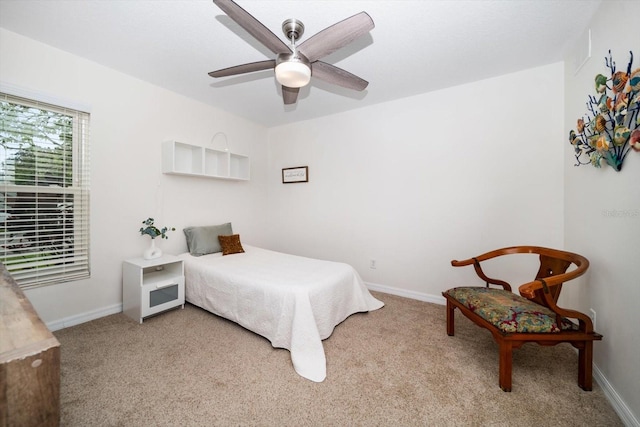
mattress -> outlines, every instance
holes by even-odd
[[[294,370],[303,377],[321,383],[326,377],[326,360],[322,341],[330,336],[336,326],[354,313],[371,311],[381,308],[384,304],[372,296],[353,267],[344,263],[326,261],[281,253],[243,244],[245,252],[226,256],[218,253],[196,257],[186,253],[179,255],[185,265],[185,297],[188,302],[235,322],[269,340],[274,347],[289,349]]]

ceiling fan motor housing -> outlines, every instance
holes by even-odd
[[[304,31],[304,24],[300,21],[296,19],[292,18],[284,21],[282,25],[282,31],[289,41],[290,40],[296,41],[303,35]]]

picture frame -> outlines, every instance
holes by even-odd
[[[295,183],[299,183],[308,182],[308,166],[298,166],[300,167],[282,168],[282,184]]]

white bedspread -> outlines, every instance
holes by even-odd
[[[289,349],[294,368],[298,374],[313,381],[320,382],[326,378],[326,362],[322,341],[331,335],[335,326],[354,313],[380,309],[384,304],[372,296],[353,267],[343,263],[325,261],[280,253],[243,244],[245,253],[223,256],[219,253],[195,257],[187,253],[179,255],[185,262],[185,294],[186,300],[215,314],[236,322],[244,327],[269,339],[273,347]]]

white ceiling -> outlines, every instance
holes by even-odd
[[[283,40],[281,25],[286,18],[297,18],[306,25],[302,41],[329,26],[361,11],[369,13],[376,25],[370,34],[323,59],[370,82],[365,92],[354,92],[313,79],[310,85],[302,89],[296,105],[285,106],[271,70],[222,79],[213,79],[207,75],[209,71],[272,58],[273,54],[261,45],[230,19],[210,0],[156,1],[140,0],[0,0],[0,27],[7,29],[233,113],[269,127],[344,111],[560,61],[569,54],[602,0],[425,0],[299,1],[235,0]]]

